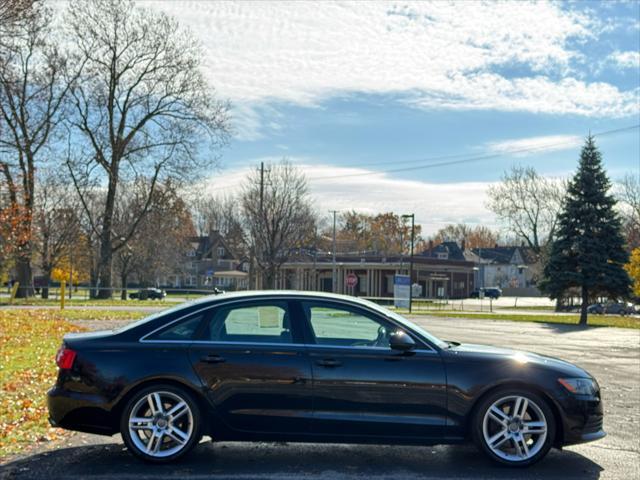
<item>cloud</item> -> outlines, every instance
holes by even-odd
[[[464,2],[404,2],[400,4],[381,2],[158,2],[151,5],[176,17],[200,38],[206,54],[206,72],[214,86],[243,109],[250,105],[286,102],[313,107],[331,96],[358,93],[397,95],[416,107],[430,109],[483,109],[594,116],[623,117],[637,112],[637,90],[622,91],[612,84],[584,81],[585,57],[576,46],[596,41],[602,26],[588,9],[579,12],[555,2]],[[249,138],[260,134],[255,127],[255,118],[247,114]],[[508,75],[506,71],[518,71],[520,76]]]
[[[609,60],[621,68],[640,69],[640,51],[627,51],[623,52],[617,51],[609,56]]]
[[[485,225],[497,229],[494,216],[484,207],[486,190],[490,183],[477,182],[433,183],[393,178],[384,173],[364,169],[312,164],[309,159],[297,159],[295,163],[304,171],[308,179],[315,208],[319,215],[327,215],[330,210],[345,211],[353,210],[373,214],[392,211],[399,214],[416,213],[416,222],[423,226],[423,232],[430,234],[449,223],[464,223]],[[247,167],[220,173],[204,182],[203,189],[211,194],[230,195],[239,192],[243,181],[251,169]],[[252,163],[258,164],[261,158]]]
[[[541,136],[515,139],[511,139],[487,143],[485,146],[489,152],[500,154],[511,154],[514,156],[521,156],[536,155],[542,152],[547,152],[571,149],[581,145],[584,140],[582,137],[574,135],[551,135],[549,136]]]

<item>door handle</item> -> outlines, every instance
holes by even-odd
[[[318,366],[328,367],[332,368],[333,367],[337,367],[342,365],[342,362],[339,361],[334,359],[323,359],[316,362]]]
[[[209,354],[201,358],[201,362],[202,361],[206,363],[222,363],[226,361],[226,359],[218,355],[213,354]]]

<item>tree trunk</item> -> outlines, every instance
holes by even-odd
[[[48,299],[49,297],[49,286],[51,278],[51,269],[44,269],[43,272],[44,280],[41,293],[41,298],[44,299]]]
[[[558,297],[556,300],[555,307],[555,312],[560,312],[562,311],[563,301],[562,297]]]
[[[269,290],[275,289],[276,271],[276,267],[269,265],[264,271],[263,278],[263,282],[262,289]]]
[[[587,324],[587,319],[588,297],[588,291],[587,287],[583,285],[582,288],[581,294],[582,298],[581,313],[580,320],[579,324],[582,326],[586,326]]]
[[[112,285],[112,258],[111,243],[109,239],[106,245],[101,242],[100,260],[99,258],[100,263],[99,268],[96,298],[101,299],[111,299],[112,293],[110,289]]]
[[[111,164],[111,170],[109,173],[109,185],[104,209],[102,229],[100,236],[100,248],[98,269],[98,287],[102,288],[97,293],[97,298],[104,299],[109,299],[112,295],[111,289],[112,285],[112,259],[113,255],[112,244],[112,223],[113,219],[118,178],[118,162],[114,159]]]
[[[19,283],[19,287],[16,293],[16,298],[25,298],[33,296],[34,292],[33,287],[33,278],[30,255],[30,247],[29,249],[29,253],[20,255],[16,260],[16,266],[17,280]]]
[[[96,269],[92,266],[90,269],[90,283],[89,296],[92,300],[97,298],[97,289],[95,288],[97,285],[97,273]],[[92,262],[93,264],[93,259]]]
[[[121,284],[122,288],[121,293],[121,300],[127,300],[127,287],[128,279],[126,274],[122,274],[124,275],[121,275]]]

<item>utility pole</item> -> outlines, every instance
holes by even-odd
[[[414,250],[414,244],[415,224],[414,226],[415,218],[415,214],[409,214],[407,215],[402,215],[402,218],[411,218],[411,237],[410,256],[409,279],[409,313],[413,312],[412,311],[412,303],[413,291],[412,284],[413,268],[414,260],[413,262]]]
[[[261,215],[263,214],[264,192],[264,162],[261,162],[260,167],[260,204],[259,206]]]
[[[264,177],[265,173],[264,162],[261,161],[259,171],[260,175],[259,194],[259,211],[260,213],[259,218],[260,224],[257,232],[260,233],[264,219],[264,183],[265,185]],[[259,243],[259,234],[255,237],[255,242],[253,254],[251,261],[251,269],[254,274],[252,276],[255,283],[254,288],[257,288],[258,278],[256,264],[259,257],[262,253],[261,246]]]
[[[335,293],[336,291],[337,276],[336,263],[336,216],[337,210],[330,211],[333,215],[333,230],[332,253],[332,292]]]

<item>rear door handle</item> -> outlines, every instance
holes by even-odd
[[[210,355],[203,356],[201,360],[206,363],[222,363],[226,361],[226,359],[218,355],[212,354],[208,354]]]
[[[318,361],[317,360],[317,365],[325,367],[337,367],[342,365],[342,362],[339,361],[334,359],[323,359]]]

